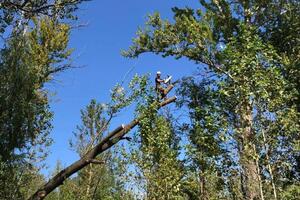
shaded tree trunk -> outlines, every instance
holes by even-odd
[[[259,180],[260,180],[257,168],[256,161],[256,151],[253,147],[252,143],[255,138],[252,129],[253,121],[251,105],[247,102],[242,102],[240,110],[240,125],[239,134],[241,134],[240,138],[240,163],[243,171],[242,174],[242,184],[244,195],[244,199],[253,200],[260,199],[260,193]]]
[[[206,190],[206,181],[205,176],[203,171],[201,171],[200,174],[200,193],[201,197],[200,195],[200,200],[207,200],[209,199],[207,195],[208,194]]]

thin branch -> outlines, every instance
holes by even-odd
[[[126,140],[130,142],[132,139],[131,137],[122,137],[121,140]]]

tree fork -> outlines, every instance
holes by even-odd
[[[139,121],[143,116],[140,117],[135,119],[130,122],[130,123],[126,125],[122,125],[110,133],[92,149],[88,152],[80,159],[76,161],[61,171],[47,182],[47,183],[38,189],[28,200],[41,200],[43,199],[56,188],[61,185],[62,185],[64,181],[72,175],[91,163],[90,161],[100,154],[108,149],[121,140],[125,134],[126,134],[137,125],[138,125]],[[174,96],[158,104],[158,108],[163,107],[175,101],[177,96]]]

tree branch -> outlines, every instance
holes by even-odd
[[[51,179],[44,185],[37,190],[28,200],[41,200],[43,199],[56,188],[62,184],[68,178],[72,175],[80,170],[89,164],[100,154],[110,148],[124,138],[125,133],[126,134],[138,124],[140,120],[143,116],[141,116],[133,120],[127,125],[123,125],[114,130],[92,149],[81,158],[61,171]],[[158,105],[158,109],[159,108],[163,107],[175,101],[176,99],[176,95],[162,102]]]
[[[56,3],[50,4],[52,3],[45,3],[45,5],[38,6],[32,7],[27,7],[28,3],[29,5],[30,0],[26,0],[22,3],[16,3],[7,0],[1,3],[0,2],[0,6],[4,7],[5,8],[13,8],[13,9],[22,11],[26,13],[36,15],[36,14],[49,15],[49,9],[51,9],[55,7],[60,8],[62,8],[66,6],[70,6],[75,5],[81,2],[80,0],[71,0],[68,2],[59,3],[55,4]],[[89,0],[84,0],[87,1]]]

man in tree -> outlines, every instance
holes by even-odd
[[[155,77],[156,90],[158,94],[159,96],[160,94],[160,97],[165,99],[166,98],[166,94],[174,87],[171,83],[170,85],[171,76],[166,79],[161,79],[161,72],[159,71],[157,71],[156,78]],[[167,88],[162,87],[161,83],[165,83],[164,84],[168,85]]]

